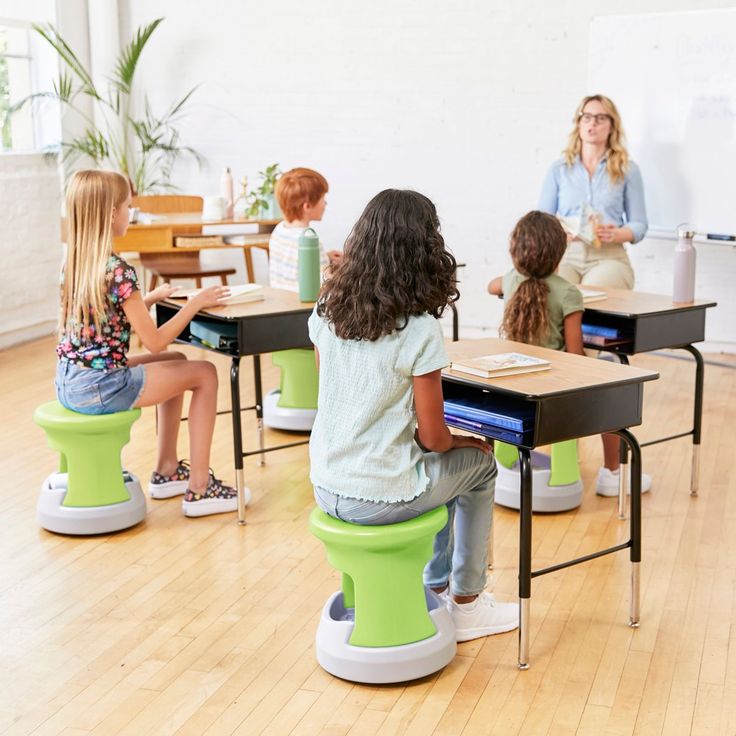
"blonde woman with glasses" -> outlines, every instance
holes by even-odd
[[[596,94],[583,98],[574,115],[573,125],[563,157],[551,166],[544,182],[538,205],[539,210],[558,216],[567,232],[568,246],[558,270],[559,275],[574,284],[606,286],[630,290],[634,285],[634,273],[623,244],[640,242],[648,228],[642,179],[638,166],[630,159],[625,146],[621,119],[614,103],[606,96]],[[596,491],[599,495],[617,496],[619,481],[619,438],[603,434],[604,464],[598,474]],[[651,477],[642,475],[642,492],[651,488]]]
[[[583,98],[574,116],[574,124],[563,157],[552,165],[543,184],[538,209],[560,217],[568,232],[569,247],[559,269],[559,274],[574,284],[602,285],[626,289],[634,288],[634,274],[623,244],[640,242],[648,229],[642,179],[638,166],[630,159],[624,143],[624,135],[619,114],[613,102],[605,96],[597,94]]]
[[[158,327],[148,312],[151,305],[169,296],[174,289],[168,283],[142,296],[135,269],[112,251],[112,239],[126,234],[131,196],[127,179],[114,171],[81,170],[72,175],[67,194],[67,254],[62,278],[56,389],[58,401],[68,409],[85,414],[106,414],[153,405],[157,406],[158,432],[158,459],[148,487],[152,498],[168,498],[183,494],[182,509],[186,516],[202,516],[232,511],[237,509],[237,493],[217,479],[208,467],[216,413],[217,372],[210,361],[189,360],[181,353],[165,351],[200,309],[215,306],[230,292],[221,286],[209,287],[187,302],[176,315]],[[188,416],[191,464],[177,459],[177,440],[185,391],[191,392]],[[128,357],[131,331],[135,330],[149,353]]]

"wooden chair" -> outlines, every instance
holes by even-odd
[[[223,286],[227,284],[227,276],[237,273],[235,268],[205,267],[201,264],[199,250],[188,251],[182,248],[181,252],[167,253],[140,253],[140,262],[150,274],[149,291],[155,288],[160,278],[165,281],[173,279],[194,279],[196,286],[201,287],[203,278],[212,277],[219,277]],[[182,195],[150,195],[133,197],[132,206],[137,207],[142,211],[154,214],[178,213],[202,213],[203,200],[200,196]],[[191,235],[201,234],[201,228],[193,228]]]

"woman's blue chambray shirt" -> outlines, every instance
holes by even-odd
[[[586,202],[601,215],[601,224],[614,224],[619,227],[626,225],[633,231],[633,242],[638,242],[645,236],[648,227],[642,178],[638,166],[630,161],[623,181],[612,183],[606,169],[606,156],[600,161],[593,176],[589,175],[578,156],[572,166],[568,166],[564,158],[557,161],[550,167],[542,187],[538,208],[544,212],[565,217],[581,214],[582,205]]]

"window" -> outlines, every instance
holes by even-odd
[[[0,18],[0,152],[17,151],[28,152],[55,149],[61,138],[61,117],[58,103],[48,99],[38,98],[7,118],[7,111],[15,104],[32,94],[51,90],[55,79],[58,75],[58,61],[52,48],[25,22]]]
[[[1,139],[3,150],[31,150],[35,148],[32,106],[28,105],[8,119],[6,115],[9,108],[15,103],[31,94],[31,60],[29,37],[30,30],[28,26],[0,20],[0,124],[2,124]]]

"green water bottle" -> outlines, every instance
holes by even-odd
[[[320,287],[320,262],[319,237],[313,228],[307,226],[298,239],[298,291],[300,300],[304,302],[311,302],[316,301]]]

